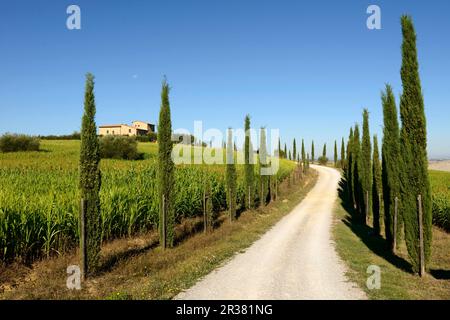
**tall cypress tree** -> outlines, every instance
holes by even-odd
[[[170,88],[165,78],[162,83],[161,98],[161,103],[159,116],[158,133],[158,185],[160,209],[159,223],[160,241],[163,248],[169,247],[173,247],[174,237],[175,211],[174,205],[175,195],[175,182],[174,173],[175,167],[172,158],[173,143],[171,138],[172,134],[171,114],[170,107],[169,96]]]
[[[401,154],[403,162],[401,173],[402,206],[405,231],[405,237],[408,250],[414,271],[419,271],[419,237],[417,196],[421,195],[423,210],[424,250],[426,263],[428,262],[431,254],[432,228],[432,211],[431,194],[428,173],[426,122],[422,92],[418,67],[418,62],[416,44],[416,35],[411,16],[402,16],[401,21],[403,38],[402,49],[402,60],[401,75],[403,90],[400,102],[400,110],[402,125],[400,137],[401,141]]]
[[[314,147],[314,141],[312,141],[311,150],[311,163],[314,163],[315,158]]]
[[[306,157],[304,143],[304,139],[302,139],[301,153],[301,157],[304,170],[305,172],[306,168]]]
[[[230,217],[230,221],[236,219],[236,202],[237,184],[236,179],[237,181],[237,176],[234,155],[232,133],[232,129],[230,128],[228,129],[227,146],[227,162],[226,173],[227,195],[227,199]]]
[[[86,80],[84,102],[84,113],[82,119],[81,138],[79,171],[79,186],[81,198],[86,201],[84,221],[86,240],[85,238],[86,247],[84,251],[86,254],[85,266],[83,266],[83,271],[85,275],[89,275],[95,272],[98,266],[101,242],[100,224],[101,220],[99,191],[101,187],[101,172],[99,167],[100,161],[99,143],[97,135],[97,129],[95,121],[96,108],[94,90],[94,76],[89,73],[86,76]]]
[[[281,142],[279,137],[278,142],[278,156],[281,157],[281,151],[282,153],[281,146]]]
[[[288,154],[287,153],[287,146],[285,142],[284,149],[284,158],[287,158]]]
[[[292,160],[291,153],[290,149],[288,152],[288,159],[291,160]]]
[[[373,139],[374,140],[373,145],[373,156],[372,175],[373,179],[372,184],[372,201],[373,223],[373,228],[376,235],[380,234],[380,222],[382,214],[381,213],[381,206],[380,199],[382,191],[381,174],[381,167],[379,154],[378,141],[376,134]]]
[[[385,236],[391,250],[393,250],[393,231],[395,207],[395,198],[398,197],[400,202],[400,164],[401,160],[400,151],[400,135],[397,111],[394,94],[391,86],[386,83],[386,91],[381,94],[383,110],[384,125],[383,130],[382,155],[382,175],[384,211],[384,220]],[[401,217],[401,210],[398,210],[398,224],[400,227]],[[401,228],[397,227],[397,235],[400,234]]]
[[[362,187],[363,197],[361,201],[362,208],[362,212],[366,221],[371,217],[372,212],[371,208],[372,194],[372,163],[371,138],[369,128],[369,113],[367,109],[364,109],[363,114],[363,131],[361,153],[361,181]],[[366,217],[366,209],[367,209],[369,215],[370,216]],[[369,197],[366,200],[366,194]]]
[[[254,201],[254,175],[253,154],[250,130],[250,116],[246,114],[245,121],[245,132],[246,132],[244,149],[245,155],[245,162],[244,166],[245,174],[245,194],[246,204],[247,208],[252,208]]]
[[[293,144],[293,160],[296,161],[297,159],[296,160],[297,155],[296,144],[296,140],[294,137]]]
[[[361,166],[361,147],[359,126],[357,123],[355,126],[352,147],[353,160],[352,167],[352,172],[353,176],[352,180],[354,205],[356,212],[360,221],[364,221],[363,218],[361,209],[362,209],[361,201],[363,200],[361,180],[361,176],[360,174],[362,169]]]
[[[354,194],[353,173],[354,161],[354,157],[352,147],[354,140],[353,127],[351,127],[347,144],[347,155],[346,176],[347,186],[348,196],[348,200],[354,207],[355,201],[353,196]]]
[[[326,144],[325,142],[323,148],[322,156],[325,158],[327,153]]]
[[[334,146],[334,165],[337,169],[338,165],[338,155],[337,146],[337,142],[335,139]]]
[[[261,171],[261,168],[267,168],[268,166],[268,162],[269,160],[267,152],[266,137],[266,130],[265,128],[261,128],[260,133],[260,140],[259,157],[260,169],[259,173],[260,181],[260,204],[264,206],[266,203],[267,196],[268,192],[268,181],[269,183],[268,175],[263,175]]]
[[[344,139],[342,136],[341,145],[341,167],[344,171],[346,168],[346,161],[345,148],[345,144]]]

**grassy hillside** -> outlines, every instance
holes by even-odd
[[[19,257],[30,260],[43,255],[48,256],[74,247],[77,243],[79,202],[78,179],[79,141],[41,141],[41,152],[0,153],[0,179],[2,187],[0,191],[0,261]],[[102,238],[106,240],[147,231],[155,228],[158,222],[158,201],[156,185],[156,159],[157,145],[152,143],[140,143],[138,147],[140,152],[145,153],[144,160],[138,161],[112,160],[101,160],[102,180],[101,200],[102,206]],[[201,214],[203,189],[205,179],[211,180],[214,210],[222,210],[226,205],[224,174],[225,165],[179,165],[176,171],[176,188],[177,194],[175,207],[178,221]],[[292,161],[281,160],[280,167],[277,177],[280,181],[294,169],[295,165]],[[242,166],[238,166],[238,202],[242,205],[243,197]]]

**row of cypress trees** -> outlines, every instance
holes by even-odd
[[[84,277],[92,275],[98,269],[101,243],[100,222],[101,213],[99,193],[101,186],[101,179],[99,147],[95,117],[96,111],[94,89],[94,76],[88,72],[86,79],[84,110],[82,121],[80,156],[80,170],[79,185],[83,208],[80,215],[80,232],[82,236],[80,244],[82,263],[82,269]],[[170,103],[169,98],[170,88],[165,78],[162,84],[160,109],[158,127],[158,167],[157,180],[159,195],[160,214],[158,227],[160,238],[160,243],[163,248],[172,247],[174,243],[175,212],[174,203],[175,167],[172,157],[172,151],[173,147]],[[244,147],[245,160],[244,167],[244,182],[246,189],[245,203],[247,208],[253,208],[255,203],[256,178],[253,147],[249,132],[250,128],[250,116],[246,115],[244,124],[246,132]],[[237,218],[236,210],[237,196],[237,177],[235,161],[236,146],[233,144],[231,127],[228,131],[226,147],[227,164],[225,174],[225,178],[227,189],[227,203],[231,221]],[[260,190],[260,204],[265,206],[269,192],[276,188],[275,178],[259,174]],[[269,162],[267,155],[266,136],[265,129],[261,127],[261,136],[259,150],[259,167],[269,167]],[[309,168],[309,160],[305,158],[304,145],[302,141],[302,155],[305,163]],[[211,200],[207,212],[212,210]],[[296,145],[294,140],[294,151]]]
[[[394,252],[399,243],[394,241],[404,236],[413,271],[421,273],[420,266],[419,219],[418,211],[422,208],[423,244],[425,267],[431,255],[432,225],[431,195],[428,172],[426,125],[422,92],[418,67],[415,30],[410,16],[401,16],[401,22],[403,38],[401,76],[403,91],[400,98],[401,129],[399,124],[396,104],[392,87],[388,83],[381,95],[383,111],[383,138],[381,150],[381,165],[377,137],[373,136],[373,154],[369,126],[369,114],[366,108],[363,112],[363,127],[362,140],[360,140],[360,132],[358,124],[351,128],[348,140],[346,157],[344,165],[348,199],[353,206],[357,220],[367,224],[372,219],[374,234],[380,234],[382,221],[384,225],[384,232],[389,248]]]

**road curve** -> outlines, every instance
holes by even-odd
[[[331,235],[331,231],[333,212],[337,197],[337,189],[340,176],[339,172],[334,169],[320,166],[311,166],[319,172],[318,182],[301,203],[244,252],[235,256],[224,265],[209,274],[191,288],[179,294],[175,299],[221,299],[225,300],[236,299],[240,300],[255,299],[366,299],[365,293],[347,280],[345,276],[345,267],[335,250]]]

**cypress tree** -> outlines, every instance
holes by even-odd
[[[341,167],[345,172],[346,167],[346,163],[345,148],[345,144],[344,139],[342,136],[341,145]]]
[[[266,203],[267,196],[268,192],[268,184],[269,180],[267,175],[265,175],[261,174],[261,168],[267,168],[268,166],[268,160],[266,141],[266,129],[261,127],[260,136],[259,161],[260,165],[260,169],[259,173],[260,179],[260,202],[263,207]]]
[[[244,149],[245,151],[245,162],[244,166],[245,174],[245,194],[246,204],[247,208],[251,208],[254,202],[254,172],[253,157],[253,153],[250,136],[250,116],[246,114],[245,121],[245,132],[246,132]]]
[[[326,142],[323,147],[322,157],[323,156],[325,158],[327,153],[326,146]]]
[[[86,80],[84,102],[84,113],[82,119],[81,138],[79,171],[79,186],[81,198],[86,201],[85,215],[84,218],[86,240],[86,257],[85,266],[83,266],[83,274],[89,275],[95,272],[98,266],[101,242],[102,241],[100,232],[101,214],[100,199],[99,194],[101,186],[101,172],[99,167],[100,161],[99,143],[97,135],[97,129],[95,121],[96,110],[94,88],[94,76],[89,73],[86,76]]]
[[[373,159],[372,164],[373,171],[372,178],[373,176],[372,189],[372,201],[373,223],[374,234],[380,234],[380,222],[382,214],[381,213],[381,208],[380,197],[382,192],[381,177],[381,167],[379,154],[378,141],[376,134],[373,139],[374,140],[373,145]]]
[[[230,221],[236,219],[236,202],[237,184],[236,179],[237,181],[237,176],[234,155],[232,136],[232,132],[231,128],[228,129],[227,146],[227,162],[226,173],[227,195],[227,199],[230,217]]]
[[[351,127],[347,144],[347,154],[346,175],[347,186],[348,196],[348,200],[352,205],[353,207],[355,204],[355,200],[353,196],[354,194],[353,171],[354,163],[354,156],[352,148],[353,142],[354,140],[353,127]]]
[[[314,141],[312,141],[311,150],[311,163],[314,163],[315,158],[314,147]]]
[[[402,125],[400,136],[401,142],[402,169],[401,176],[402,207],[407,248],[414,271],[419,271],[420,266],[418,214],[417,196],[422,196],[424,242],[425,264],[429,261],[431,253],[432,229],[432,211],[431,194],[428,173],[428,168],[426,126],[426,120],[424,110],[424,104],[418,68],[418,62],[416,44],[416,35],[411,17],[402,15],[401,21],[403,38],[401,75],[403,90],[400,102],[400,110]]]
[[[304,170],[305,172],[306,168],[306,157],[304,144],[304,140],[302,139],[301,153],[301,157]]]
[[[293,144],[293,160],[296,161],[297,154],[296,145],[296,141],[294,137]]]
[[[391,250],[393,250],[393,225],[395,209],[395,198],[398,197],[400,203],[400,163],[401,159],[400,152],[400,135],[397,111],[394,94],[391,86],[386,83],[386,91],[381,94],[383,110],[384,125],[383,130],[382,155],[382,175],[384,211],[384,220],[385,236]],[[401,219],[401,210],[398,210],[398,225],[400,226]],[[399,236],[401,231],[399,226],[397,229],[397,236]]]
[[[363,131],[361,153],[361,173],[360,171],[363,196],[361,200],[361,211],[364,216],[366,222],[371,216],[372,184],[372,163],[371,138],[369,128],[369,113],[367,109],[364,109],[363,114]],[[367,209],[369,215],[370,216],[366,217],[366,209]],[[368,196],[368,199],[366,199],[366,192]]]
[[[355,126],[352,147],[353,162],[352,163],[352,175],[353,175],[352,179],[353,193],[354,207],[359,218],[362,222],[361,202],[363,198],[362,195],[361,176],[360,178],[361,166],[361,146],[359,129],[359,125],[357,123]]]
[[[288,155],[288,159],[291,160],[292,160],[291,153],[291,152],[289,149]]]
[[[162,83],[161,100],[158,129],[158,176],[159,206],[160,210],[159,221],[160,243],[164,248],[173,246],[174,238],[175,210],[174,206],[175,194],[174,195],[175,187],[174,173],[175,167],[171,156],[172,152],[173,144],[171,139],[172,133],[171,115],[169,97],[170,88],[165,78]]]
[[[288,154],[287,153],[287,146],[285,142],[284,149],[284,158],[287,158]]]
[[[334,146],[334,165],[337,169],[338,165],[338,155],[337,146],[337,142],[335,139]]]
[[[281,151],[282,153],[281,146],[280,137],[278,140],[278,156],[281,157]]]

